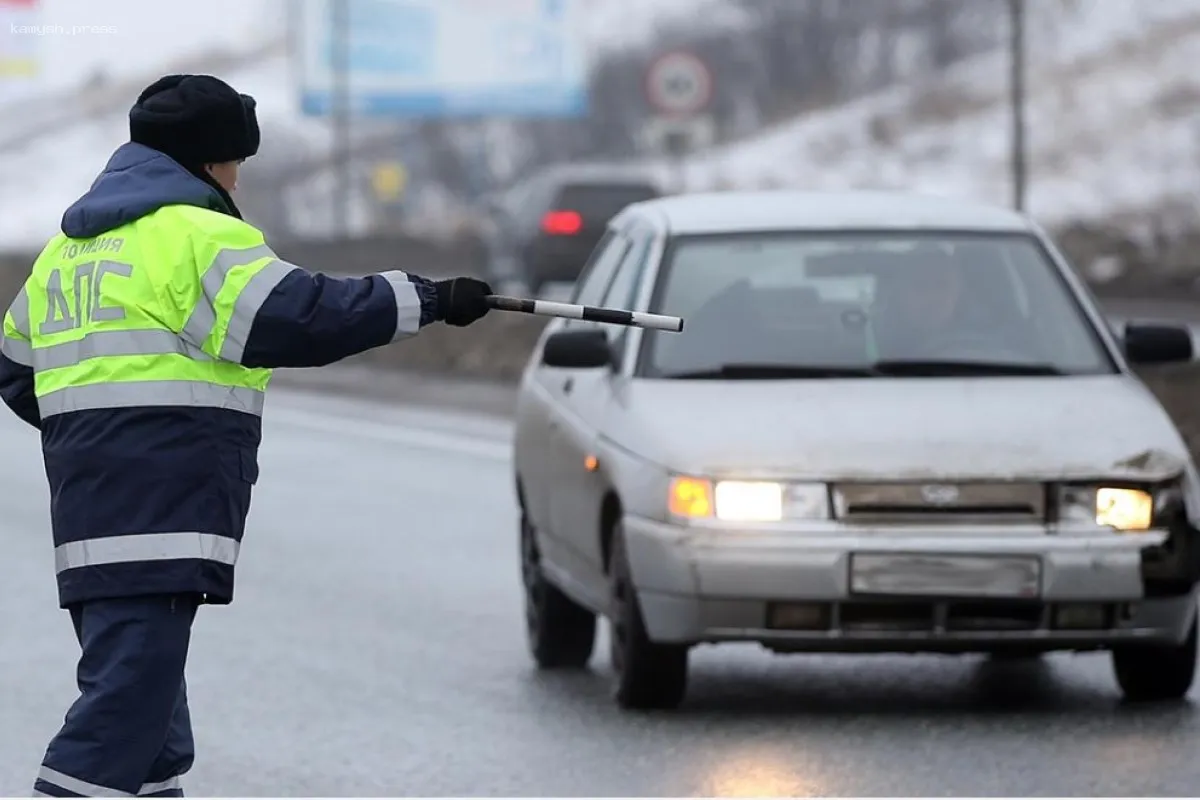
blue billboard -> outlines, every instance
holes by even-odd
[[[336,112],[339,70],[337,36],[343,35],[346,98],[352,115],[427,118],[496,116],[523,117],[579,117],[587,112],[587,68],[579,5],[586,0],[304,0],[299,5],[299,85],[301,107],[305,114],[322,117]],[[335,6],[344,2],[340,27]]]

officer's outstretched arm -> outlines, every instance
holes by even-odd
[[[192,247],[200,274],[168,291],[180,311],[180,335],[213,357],[257,368],[321,366],[410,336],[439,317],[436,287],[429,280],[395,270],[361,278],[340,278],[311,272],[278,258],[252,226],[225,218],[203,217],[193,235]]]
[[[29,325],[28,301],[26,291],[22,289],[4,316],[0,336],[0,398],[16,415],[29,424],[40,429],[41,420],[34,388],[34,374]]]
[[[436,293],[429,281],[417,276],[395,271],[359,278],[340,278],[312,272],[278,260],[265,270],[280,271],[290,267],[258,305],[252,296],[243,305],[245,319],[251,319],[251,309],[256,305],[239,362],[247,367],[306,367],[326,365],[356,354],[409,337],[435,319]]]

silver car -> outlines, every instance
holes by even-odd
[[[631,205],[611,222],[576,287],[574,302],[683,316],[682,334],[558,320],[549,324],[521,380],[514,457],[529,645],[541,668],[582,668],[592,656],[597,615],[610,619],[616,700],[625,708],[674,708],[685,696],[689,649],[698,644],[748,640],[779,652],[970,652],[1023,657],[1056,650],[1110,650],[1119,687],[1130,700],[1183,698],[1193,681],[1197,648],[1196,587],[1200,571],[1200,480],[1178,431],[1129,365],[1191,361],[1193,341],[1187,328],[1130,323],[1119,341],[1057,248],[1033,222],[1007,210],[905,194],[766,192],[680,196]]]

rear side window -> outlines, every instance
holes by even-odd
[[[648,234],[639,232],[632,235],[631,244],[622,263],[607,290],[600,304],[608,307],[632,310],[633,297],[643,275],[646,261],[654,239]]]
[[[571,302],[578,304],[596,306],[611,283],[615,270],[622,261],[630,246],[630,240],[619,232],[609,231],[594,250],[576,286]]]
[[[659,193],[653,185],[646,183],[590,183],[564,186],[558,193],[554,203],[556,209],[576,211],[587,220],[593,222],[606,222],[628,205],[658,197]]]

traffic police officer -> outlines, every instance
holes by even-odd
[[[243,221],[231,197],[240,163],[257,152],[260,138],[253,99],[211,76],[171,75],[147,87],[130,111],[130,142],[118,148],[88,192],[69,208],[4,319],[0,348],[0,397],[19,417],[40,430],[51,499],[59,604],[69,610],[82,651],[77,674],[80,693],[47,751],[33,791],[44,796],[182,796],[179,778],[191,768],[194,752],[184,678],[191,626],[199,605],[231,603],[236,564],[257,471],[264,395],[273,368],[321,366],[410,336],[436,320],[463,327],[486,315],[487,284],[466,277],[436,282],[395,270],[360,278],[338,278],[308,271],[278,258],[255,227]]]

